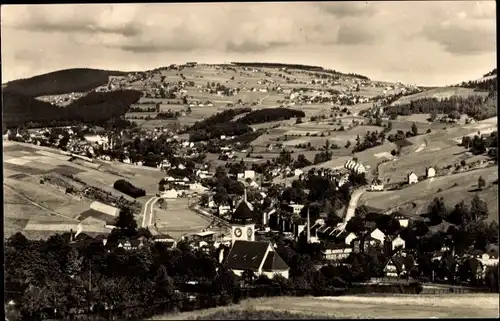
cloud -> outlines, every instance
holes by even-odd
[[[493,67],[496,61],[495,38],[495,3],[491,1],[459,1],[455,2],[423,1],[376,1],[366,2],[221,3],[119,4],[2,6],[2,77],[25,77],[38,73],[62,68],[83,67],[121,69],[144,69],[191,60],[213,62],[246,60],[267,61],[321,65],[333,69],[364,74],[382,79],[394,75],[402,80],[413,83],[454,79],[461,81],[465,74],[482,74]]]
[[[467,3],[468,6],[449,14],[448,18],[440,22],[436,21],[432,21],[423,26],[421,34],[427,39],[441,45],[446,52],[459,55],[470,55],[496,51],[496,31],[495,20],[491,13],[487,8],[495,9],[490,7],[491,3],[485,2],[486,6],[478,3]]]
[[[363,45],[373,44],[375,41],[375,36],[373,33],[359,25],[353,24],[344,24],[339,27],[337,38],[337,43],[343,45],[356,45],[365,44]]]
[[[322,2],[317,4],[318,8],[325,13],[341,18],[344,17],[356,17],[371,16],[377,13],[378,9],[376,8],[377,4],[372,2],[360,2]]]

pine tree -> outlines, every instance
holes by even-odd
[[[486,202],[483,200],[476,194],[472,200],[471,203],[471,208],[470,210],[472,217],[473,220],[477,221],[486,219],[488,216],[488,208]]]

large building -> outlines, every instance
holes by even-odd
[[[286,278],[289,278],[289,267],[274,249],[270,242],[263,242],[255,241],[255,225],[253,207],[246,199],[246,189],[245,195],[243,200],[238,204],[236,209],[231,218],[231,240],[232,246],[226,255],[220,254],[224,257],[223,265],[232,271],[237,275],[241,276],[244,271],[251,271],[256,275],[265,275],[272,279],[276,275],[280,275]]]

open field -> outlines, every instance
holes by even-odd
[[[407,175],[414,171],[417,176],[421,176],[426,175],[426,167],[433,167],[437,170],[439,168],[443,168],[449,165],[459,164],[461,160],[466,160],[470,157],[466,155],[466,151],[463,147],[457,146],[439,149],[439,152],[435,151],[437,147],[431,143],[429,144],[421,143],[423,144],[415,144],[407,148],[413,150],[408,154],[410,155],[397,158],[393,161],[384,163],[379,166],[379,178],[385,183],[393,183],[407,181]]]
[[[157,192],[159,176],[161,176],[159,169],[142,167],[124,164],[97,162],[99,169],[90,168],[83,165],[67,161],[69,157],[59,154],[57,150],[48,148],[12,142],[5,142],[4,151],[4,159],[9,161],[4,162],[4,197],[5,231],[7,236],[19,231],[33,232],[38,237],[44,233],[51,234],[57,231],[64,232],[68,226],[79,223],[76,219],[80,214],[89,208],[91,201],[85,198],[81,199],[65,194],[64,190],[47,183],[40,185],[40,179],[48,173],[71,174],[88,184],[110,192],[116,196],[122,196],[127,199],[132,200],[129,196],[115,190],[112,186],[116,180],[125,178],[133,184],[146,190],[150,195]],[[91,232],[104,232],[101,221],[96,221],[85,225],[84,231]]]
[[[199,311],[188,312],[179,314],[165,315],[151,318],[151,320],[204,320],[209,320],[214,313],[220,314],[225,311],[240,310],[259,311],[284,311],[309,315],[313,314],[319,318],[327,317],[331,319],[340,318],[429,318],[480,317],[493,318],[498,317],[499,302],[497,294],[465,294],[457,295],[451,294],[449,295],[408,295],[374,296],[365,297],[359,296],[317,297],[289,297],[248,299],[239,304],[228,307],[220,307]]]
[[[448,98],[452,96],[459,96],[466,97],[475,95],[480,96],[486,96],[488,92],[475,92],[473,89],[456,87],[444,87],[442,88],[438,88],[425,91],[415,94],[403,97],[391,104],[393,106],[410,103],[412,100],[416,100],[424,98],[434,98],[441,99]]]
[[[167,204],[165,210],[159,209],[157,204],[155,209],[154,222],[157,226],[158,230],[168,234],[174,238],[178,238],[186,234],[199,232],[208,226],[211,222],[210,220],[200,215],[188,208],[188,199],[184,198],[180,198],[176,199],[164,199]]]
[[[436,197],[443,197],[448,207],[451,208],[460,201],[470,202],[476,193],[487,202],[490,214],[489,220],[498,220],[498,185],[492,183],[498,178],[498,170],[496,166],[484,168],[456,174],[428,179],[396,191],[374,192],[366,192],[360,199],[359,205],[365,205],[385,210],[391,209],[412,202],[416,204],[411,213],[419,215],[425,212],[430,202]],[[481,191],[476,191],[477,187],[477,182],[480,175],[486,180],[486,188]]]

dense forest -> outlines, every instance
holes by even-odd
[[[489,79],[481,81],[475,81],[463,82],[460,87],[475,89],[473,90],[480,91],[486,91],[490,93],[490,96],[492,96],[492,93],[497,91],[497,78],[491,78],[493,79]],[[489,76],[484,76],[487,77]]]
[[[126,72],[101,70],[84,68],[61,70],[24,79],[15,80],[7,83],[7,87],[2,90],[5,92],[15,93],[31,97],[35,97],[49,95],[55,95],[76,92],[87,92],[99,86],[108,84],[108,76],[123,76],[127,74]]]
[[[93,92],[73,102],[69,105],[65,107],[58,107],[46,102],[39,101],[31,97],[7,91],[3,93],[3,122],[5,127],[25,126],[29,127],[40,126],[50,126],[58,122],[69,123],[81,122],[90,123],[96,125],[100,125],[107,122],[111,119],[119,117],[126,113],[130,106],[138,101],[142,95],[141,92],[132,90],[125,90],[102,93]]]
[[[390,115],[404,115],[433,113],[438,114],[440,113],[449,115],[450,118],[455,119],[460,117],[460,114],[465,114],[477,120],[483,120],[495,116],[497,112],[496,109],[496,102],[491,98],[485,98],[478,96],[461,97],[459,96],[452,96],[452,97],[439,100],[436,98],[423,98],[414,100],[407,104],[396,106],[387,107],[386,112]]]
[[[285,68],[301,70],[316,72],[325,72],[349,76],[361,79],[369,80],[369,78],[365,76],[353,73],[349,73],[345,74],[334,70],[326,69],[322,67],[318,66],[313,66],[297,64],[270,63],[254,62],[232,62],[231,64],[238,66],[245,67],[253,67],[260,68],[258,67],[267,68]]]
[[[247,112],[251,112],[251,108],[232,108],[234,109],[229,109],[215,114],[203,120],[204,121],[196,122],[188,131],[206,130],[215,125],[222,123],[226,123],[232,121],[234,117]]]
[[[255,110],[247,114],[243,117],[238,120],[239,123],[248,124],[257,124],[276,121],[283,120],[287,120],[293,117],[305,117],[305,113],[302,111],[292,109],[284,108],[269,108],[265,109]]]

